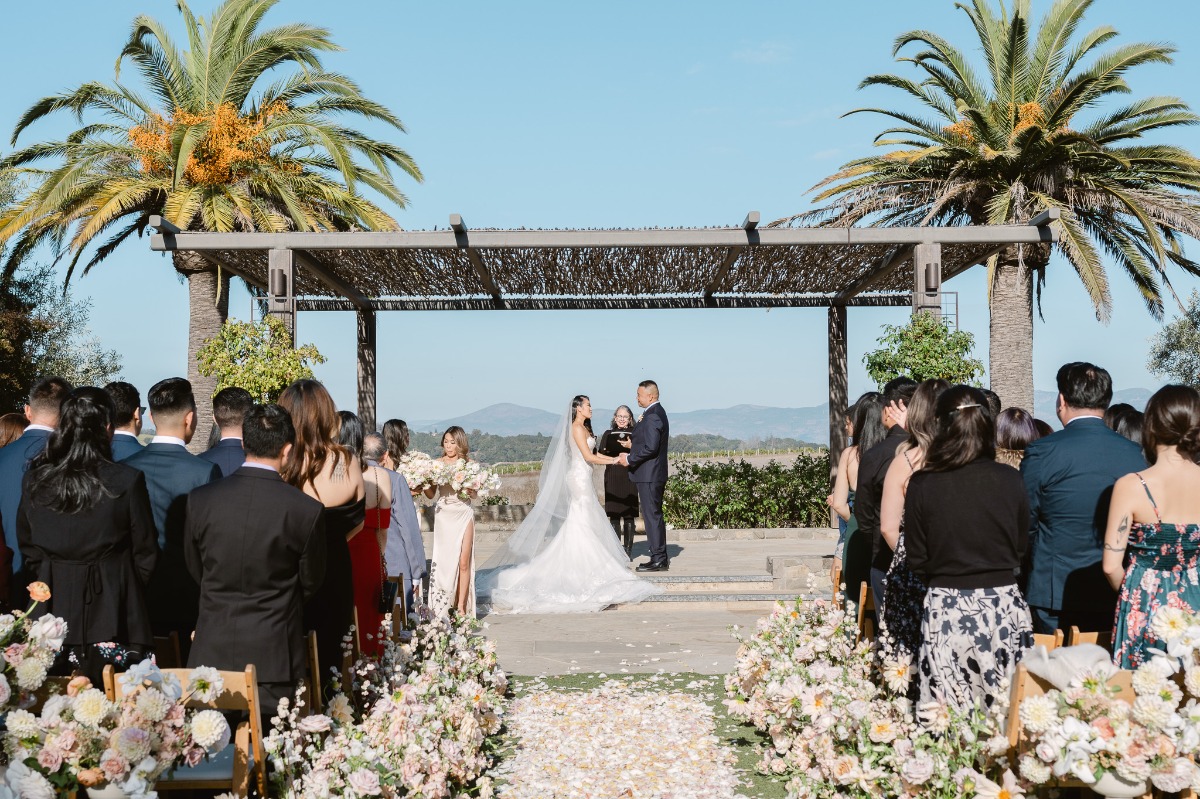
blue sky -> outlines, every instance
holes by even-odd
[[[358,80],[367,95],[396,111],[410,130],[397,141],[414,156],[427,178],[422,185],[400,178],[411,205],[394,213],[405,229],[444,227],[451,212],[477,227],[617,227],[737,225],[750,209],[770,220],[810,208],[809,188],[843,162],[866,152],[884,120],[868,115],[838,118],[853,107],[904,103],[886,89],[855,90],[860,79],[875,72],[904,70],[891,57],[891,41],[902,31],[923,27],[965,44],[970,34],[965,16],[948,0],[740,3],[400,2],[396,0],[283,0],[267,19],[272,24],[301,20],[328,27],[345,51],[328,56],[327,65]],[[499,401],[557,410],[575,393],[589,393],[600,408],[631,401],[637,380],[658,379],[667,407],[683,410],[753,404],[797,407],[820,403],[826,395],[825,312],[814,308],[726,311],[435,313],[382,314],[379,329],[381,418],[444,419]],[[0,59],[7,80],[0,102],[4,147],[18,115],[39,98],[91,79],[108,80],[134,15],[146,12],[181,30],[171,0],[70,0],[57,5],[20,4],[6,10]],[[135,239],[74,286],[75,293],[94,299],[93,328],[105,345],[123,353],[125,376],[144,390],[158,378],[186,371],[187,296],[168,261]],[[1111,272],[1115,308],[1110,325],[1100,326],[1069,264],[1051,264],[1035,339],[1035,384],[1049,389],[1060,362],[1090,359],[1109,368],[1118,387],[1156,386],[1144,366],[1147,340],[1159,329],[1126,280]],[[1175,67],[1146,66],[1130,76],[1135,96],[1171,93],[1200,108],[1194,76],[1200,73],[1200,12],[1186,0],[1098,0],[1087,19],[1091,27],[1110,23],[1121,32],[1120,42],[1169,40],[1179,47]],[[352,314],[301,314],[297,334],[330,358],[317,372],[343,407],[354,407],[354,319]],[[886,323],[902,323],[906,312],[895,309],[850,310],[851,395],[871,387],[860,362]],[[986,364],[988,319],[983,269],[979,268],[945,285],[959,295],[960,323],[977,337],[977,354]],[[66,117],[34,126],[19,145],[71,129]],[[1172,133],[1172,140],[1200,153],[1200,131]],[[249,296],[240,288],[231,294],[233,314],[249,315]],[[1183,297],[1198,283],[1179,277],[1175,286]],[[196,13],[210,12],[214,0],[193,0]],[[1034,0],[1038,14],[1050,3]]]

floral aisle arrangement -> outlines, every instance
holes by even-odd
[[[283,704],[265,744],[271,760],[274,794],[291,799],[305,799],[330,796],[381,797],[407,796],[438,799],[464,795],[469,790],[491,791],[482,776],[490,762],[491,740],[500,730],[508,678],[498,666],[493,642],[474,635],[477,621],[460,616],[432,619],[424,607],[418,609],[421,618],[409,641],[385,640],[381,655],[357,661],[346,693],[334,695],[325,714],[303,715],[301,693],[290,706]]]
[[[85,677],[76,677],[68,685],[66,693],[48,698],[38,716],[19,708],[8,713],[3,747],[11,762],[5,779],[10,792],[22,799],[49,799],[56,794],[112,784],[134,799],[153,799],[155,780],[180,764],[192,766],[224,749],[230,742],[230,729],[223,714],[215,710],[186,708],[186,702],[194,697],[208,702],[224,690],[218,671],[206,668],[193,669],[185,686],[147,659],[122,676],[122,697],[113,703]]]
[[[63,619],[48,614],[34,620],[31,615],[38,605],[51,599],[49,587],[44,582],[33,582],[28,588],[32,603],[24,612],[0,614],[0,649],[3,653],[3,660],[0,664],[0,713],[31,704],[34,693],[44,686],[49,670],[62,648],[67,632],[67,625]]]
[[[405,479],[411,491],[417,493],[435,485],[434,476],[437,471],[437,466],[432,458],[426,453],[417,451],[410,451],[401,456],[397,465],[397,470]]]
[[[447,485],[464,501],[470,499],[473,494],[482,500],[501,487],[501,481],[499,476],[480,463],[463,459],[459,459],[453,462],[435,461],[436,469],[433,476],[433,484],[438,486]]]

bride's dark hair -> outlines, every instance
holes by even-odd
[[[590,398],[586,395],[578,395],[573,398],[571,405],[571,412],[570,421],[573,423],[577,415],[577,410],[585,400],[590,402]],[[584,425],[590,435],[594,435],[590,419],[585,419]]]

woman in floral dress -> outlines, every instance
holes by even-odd
[[[1149,469],[1124,476],[1114,484],[1104,545],[1103,566],[1106,577],[1119,594],[1114,627],[1114,662],[1125,669],[1135,669],[1149,658],[1148,649],[1164,646],[1151,629],[1153,614],[1162,607],[1176,607],[1194,611],[1200,610],[1200,579],[1196,573],[1200,553],[1200,467],[1194,462],[1200,449],[1200,394],[1189,386],[1168,385],[1154,394],[1145,410],[1142,442]],[[1128,568],[1123,564],[1128,553]]]

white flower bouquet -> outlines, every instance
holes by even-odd
[[[411,491],[415,493],[435,485],[434,476],[437,471],[437,466],[432,458],[425,453],[417,451],[410,451],[401,456],[396,470],[404,477]]]
[[[438,486],[447,485],[465,502],[473,495],[483,499],[502,485],[499,476],[480,463],[463,459],[459,459],[453,462],[435,461],[436,469],[433,478],[433,484]]]
[[[40,603],[50,600],[50,590],[44,582],[33,582],[28,588],[31,599],[30,605],[24,612],[0,614],[0,649],[3,653],[3,660],[0,664],[0,714],[17,707],[28,706],[32,701],[33,693],[42,687],[50,669],[62,648],[67,632],[66,621],[53,615],[43,615],[35,620],[31,615]]]

